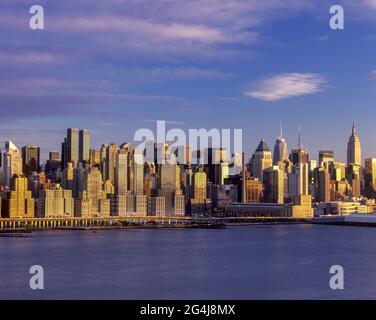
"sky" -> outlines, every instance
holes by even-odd
[[[44,158],[48,151],[58,150],[68,127],[87,128],[91,131],[92,148],[98,148],[103,143],[132,141],[135,131],[141,128],[156,129],[156,120],[165,120],[169,128],[193,129],[198,128],[243,129],[243,150],[248,154],[253,153],[262,137],[273,148],[282,121],[284,135],[290,149],[296,146],[298,138],[298,126],[302,127],[302,144],[309,149],[310,158],[317,159],[319,150],[333,149],[337,161],[346,161],[346,147],[353,121],[357,126],[363,149],[363,157],[376,157],[376,104],[376,0],[313,1],[303,0],[90,0],[66,0],[62,1],[42,0],[0,0],[0,141],[11,140],[19,147],[28,144],[40,145]],[[330,16],[329,9],[334,4],[342,4],[345,14],[345,30],[332,30],[329,25]],[[43,5],[45,18],[45,30],[33,30],[29,28],[30,7],[35,4]]]

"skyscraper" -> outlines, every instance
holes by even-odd
[[[278,166],[274,166],[264,170],[264,179],[263,177],[265,189],[264,196],[264,201],[266,202],[284,204],[285,188],[285,172]]]
[[[40,168],[40,148],[35,146],[25,146],[23,147],[22,148],[22,157],[23,173],[28,176],[32,174],[32,172],[39,172]]]
[[[320,150],[319,153],[319,166],[322,163],[324,163],[324,167],[328,168],[328,163],[333,162],[334,162],[334,152],[331,150]]]
[[[175,210],[174,199],[175,195],[175,191],[181,187],[177,185],[180,183],[180,174],[178,174],[179,165],[174,164],[164,164],[159,166],[160,173],[159,174],[160,178],[159,180],[158,197],[165,197],[165,209],[167,214],[173,214]]]
[[[132,161],[133,167],[132,174],[133,181],[134,195],[139,196],[144,195],[144,158],[142,154],[137,150],[134,150],[133,159],[133,163]]]
[[[90,136],[89,131],[85,129],[81,130],[74,128],[67,128],[67,136],[62,144],[62,153],[61,158],[62,164],[62,168],[66,168],[68,162],[73,163],[74,168],[77,168],[79,162],[88,161],[90,157],[89,153],[90,145]]]
[[[361,166],[361,143],[358,135],[356,131],[355,124],[353,124],[352,131],[352,133],[349,139],[347,149],[347,163],[348,165],[353,164],[360,166]]]
[[[308,195],[308,181],[309,177],[308,172],[308,168],[309,168],[307,163],[298,163],[292,167],[292,171],[288,175],[288,188],[290,196]]]
[[[90,157],[89,151],[90,149],[90,135],[89,130],[85,129],[79,131],[79,160],[80,162],[89,161]]]
[[[277,139],[275,144],[273,156],[273,164],[277,166],[278,162],[288,160],[288,149],[286,141],[283,137],[282,125],[280,128],[280,135]]]
[[[117,155],[116,153],[116,160],[115,181],[115,194],[120,196],[124,196],[127,194],[128,188],[128,169],[129,163],[128,159],[129,155],[127,150],[119,150]]]
[[[303,146],[301,142],[301,129],[299,126],[298,143],[297,148],[292,150],[290,155],[290,159],[294,165],[298,164],[299,163],[307,164],[309,161],[309,157],[308,150],[305,148]]]
[[[317,170],[317,177],[318,175],[317,182],[317,194],[316,201],[319,202],[329,202],[330,200],[330,175],[327,169],[325,168],[321,165]]]
[[[67,130],[67,139],[65,149],[66,147],[67,153],[67,162],[72,162],[74,167],[77,167],[79,159],[79,130],[75,128],[70,128],[68,129]]]
[[[19,149],[10,141],[6,141],[8,142],[5,142],[4,165],[3,167],[5,183],[8,187],[10,184],[11,178],[12,178],[14,174],[21,175],[22,175],[22,160],[21,155]]]
[[[199,168],[199,171],[193,174],[193,183],[192,198],[190,199],[191,211],[193,213],[200,212],[198,213],[207,212],[210,208],[211,204],[211,200],[207,196],[207,176],[203,169],[204,168]]]
[[[257,178],[261,181],[263,181],[263,171],[268,168],[272,166],[272,157],[271,152],[264,139],[262,139],[253,155],[253,156],[251,160],[251,170],[253,177]]]
[[[115,174],[116,158],[117,150],[118,150],[117,146],[113,143],[111,143],[106,149],[106,176],[105,174],[106,178],[105,180],[110,180],[112,184],[115,184]]]
[[[365,192],[368,197],[373,198],[375,197],[376,193],[376,159],[374,158],[369,158],[365,159],[365,181],[364,179],[365,185]]]

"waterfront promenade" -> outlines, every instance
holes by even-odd
[[[117,216],[103,217],[96,217],[83,217],[29,218],[0,218],[0,231],[5,232],[15,230],[40,230],[63,229],[72,229],[109,228],[120,228],[134,225],[145,226],[167,226],[190,227],[194,226],[199,227],[214,227],[220,224],[253,223],[305,223],[306,219],[296,219],[289,217],[202,217],[180,216],[127,216],[121,217]]]

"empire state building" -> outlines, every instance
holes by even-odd
[[[350,137],[348,142],[347,153],[347,163],[348,165],[353,164],[359,166],[361,166],[361,143],[358,135],[356,131],[355,124],[353,124],[352,131],[352,133]]]

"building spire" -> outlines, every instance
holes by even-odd
[[[298,148],[301,148],[302,147],[301,142],[301,126],[299,126],[298,129]]]
[[[356,133],[356,131],[355,122],[353,121],[352,131],[352,135],[355,135]]]
[[[280,120],[280,138],[282,141],[283,138],[283,134],[282,123]]]

